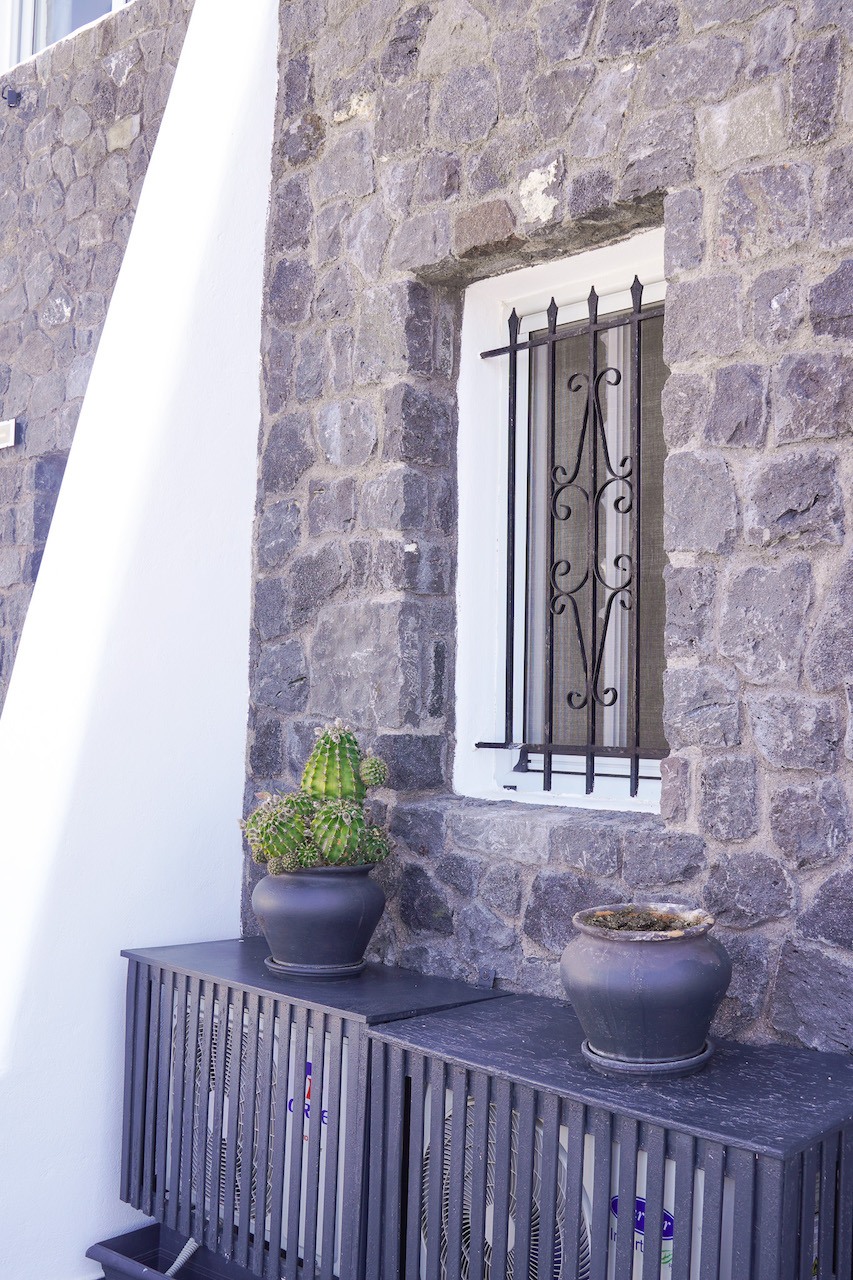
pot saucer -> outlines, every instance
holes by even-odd
[[[362,972],[366,966],[365,960],[352,965],[330,966],[318,965],[314,966],[283,962],[278,962],[270,955],[263,961],[269,971],[277,976],[322,979],[337,979],[355,976]]]
[[[581,1053],[592,1068],[603,1075],[627,1077],[640,1082],[687,1075],[704,1068],[716,1048],[712,1039],[706,1040],[704,1047],[699,1053],[686,1058],[661,1061],[628,1061],[597,1053],[589,1044],[588,1040],[584,1039],[581,1045]]]

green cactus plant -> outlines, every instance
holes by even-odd
[[[273,876],[318,866],[347,866],[379,862],[389,855],[392,846],[384,829],[369,822],[364,809],[365,789],[387,783],[388,765],[371,754],[363,758],[354,733],[339,720],[322,730],[305,766],[300,792],[281,795],[259,792],[260,805],[242,824],[253,858]]]

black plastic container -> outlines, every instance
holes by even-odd
[[[160,1224],[156,1223],[93,1245],[87,1252],[87,1256],[102,1265],[105,1280],[159,1280],[173,1264],[187,1241],[186,1237]],[[179,1270],[174,1280],[258,1280],[250,1271],[218,1256],[202,1246]]]
[[[620,910],[625,903],[579,911],[572,919],[578,934],[567,946],[561,960],[561,978],[585,1035],[581,1053],[596,1070],[608,1075],[631,1075],[638,1078],[688,1074],[705,1066],[713,1051],[713,1042],[707,1038],[710,1023],[731,979],[731,963],[722,945],[707,935],[715,920],[707,913],[676,904],[636,903],[635,909],[683,916],[684,927],[673,932],[613,931],[590,925],[589,918],[598,912]]]

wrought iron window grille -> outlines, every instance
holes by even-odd
[[[507,358],[507,512],[505,717],[503,742],[476,742],[478,748],[518,751],[514,773],[541,773],[543,791],[551,791],[555,775],[582,775],[588,795],[599,778],[628,776],[630,795],[636,798],[645,762],[656,761],[670,753],[662,732],[660,684],[663,664],[661,481],[663,451],[659,407],[645,393],[644,379],[655,385],[663,372],[661,344],[663,305],[643,306],[643,287],[636,275],[630,290],[631,309],[599,317],[599,296],[593,287],[588,297],[588,320],[559,325],[559,309],[553,297],[547,311],[547,328],[524,338],[515,308],[508,319],[508,345],[481,353],[481,359]],[[657,490],[651,514],[643,483]]]

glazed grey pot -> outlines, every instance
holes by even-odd
[[[624,903],[577,912],[572,921],[579,934],[565,948],[561,962],[561,978],[586,1037],[581,1052],[594,1068],[607,1075],[628,1075],[639,1078],[686,1074],[704,1067],[713,1052],[713,1042],[707,1038],[711,1021],[731,979],[731,963],[723,946],[707,934],[715,921],[709,914],[677,904],[635,903],[636,908],[684,915],[688,927],[675,932],[610,931],[591,926],[587,920],[598,911],[619,909]]]
[[[356,975],[364,969],[364,952],[380,920],[386,901],[384,892],[370,877],[373,863],[345,867],[325,866],[266,876],[256,886],[252,895],[252,908],[272,953],[265,963],[272,972],[304,977],[338,978]]]

